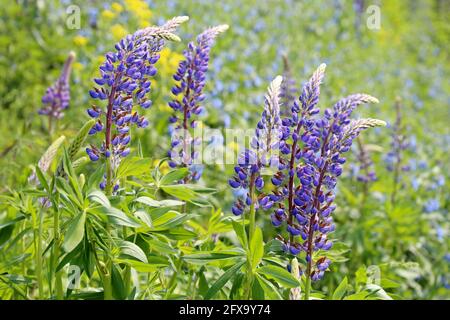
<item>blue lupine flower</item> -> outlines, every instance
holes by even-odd
[[[243,201],[239,198],[232,208],[233,213],[237,213],[242,214],[246,206],[249,206],[254,200],[256,209],[260,205],[264,208],[269,208],[272,202],[268,200],[262,202],[252,198],[251,194],[255,189],[260,191],[264,187],[264,182],[261,176],[261,168],[277,165],[278,159],[276,152],[279,147],[279,141],[281,125],[280,112],[280,88],[282,81],[282,77],[278,75],[271,83],[265,98],[265,106],[260,120],[257,125],[254,136],[251,141],[250,147],[246,149],[239,155],[238,164],[234,169],[236,174],[229,181],[230,186],[235,189],[247,189],[246,199],[250,199],[250,201]],[[278,217],[271,220],[276,225]]]
[[[169,106],[175,111],[174,115],[170,117],[172,141],[172,148],[169,152],[170,161],[169,166],[173,168],[180,166],[187,166],[190,171],[190,175],[181,182],[191,180],[199,180],[203,170],[200,165],[194,165],[194,161],[197,155],[195,151],[195,145],[202,144],[199,138],[191,138],[188,129],[196,127],[197,123],[193,117],[201,114],[204,110],[202,104],[206,98],[203,92],[206,82],[206,72],[208,71],[209,57],[211,47],[216,37],[221,33],[228,29],[228,25],[221,25],[206,30],[198,36],[196,42],[190,42],[187,49],[184,52],[184,60],[180,62],[178,69],[173,78],[177,83],[172,89],[172,93],[177,97],[169,102]],[[179,117],[177,113],[181,114]]]
[[[105,131],[105,139],[99,147],[93,146],[85,150],[92,161],[96,161],[103,157],[111,162],[106,176],[111,176],[120,163],[120,159],[127,156],[130,152],[128,145],[130,141],[130,126],[134,125],[144,129],[149,123],[143,116],[139,116],[135,109],[136,105],[146,110],[151,106],[151,102],[148,98],[151,86],[150,78],[156,74],[155,64],[159,59],[159,53],[162,49],[166,40],[180,40],[173,34],[179,25],[188,19],[187,17],[175,17],[162,26],[145,28],[127,36],[115,45],[116,51],[107,53],[105,61],[100,67],[101,77],[93,80],[98,85],[88,92],[93,99],[104,100],[108,103],[105,110],[94,105],[86,111],[91,118],[97,119],[97,123],[92,127],[89,133],[93,135],[99,132]],[[101,189],[112,188],[105,183],[100,184]],[[118,189],[117,184],[113,189]]]
[[[47,89],[45,94],[42,99],[42,103],[45,105],[37,112],[41,115],[45,115],[52,118],[59,119],[63,117],[63,111],[68,108],[70,100],[70,91],[69,80],[71,71],[71,67],[75,58],[75,53],[71,51],[65,63],[61,74],[57,81],[51,86]]]
[[[201,144],[200,138],[191,138],[189,132],[189,128],[195,128],[197,124],[194,117],[199,115],[205,110],[201,104],[205,101],[205,96],[203,92],[206,82],[206,73],[208,69],[210,50],[215,38],[221,33],[228,29],[228,25],[221,25],[206,30],[197,37],[196,42],[190,42],[187,49],[184,52],[185,59],[180,62],[178,69],[173,77],[177,84],[171,89],[176,98],[169,102],[169,106],[174,110],[175,114],[170,117],[169,121],[172,125],[171,133],[172,137],[172,148],[169,152],[170,161],[169,162],[170,167],[187,166],[190,170],[190,175],[184,181],[200,179],[202,170],[197,170],[201,167],[193,164],[196,157],[195,146]],[[176,113],[180,113],[179,117]]]
[[[334,193],[338,177],[342,174],[342,166],[347,160],[341,155],[349,150],[352,142],[359,134],[364,129],[385,124],[381,121],[374,119],[351,120],[350,116],[355,108],[362,103],[377,102],[376,98],[363,94],[351,95],[335,104],[333,109],[325,109],[323,116],[319,115],[320,111],[316,106],[319,100],[320,88],[326,66],[322,64],[303,87],[299,98],[292,106],[290,116],[283,118],[279,145],[281,153],[279,158],[278,171],[271,179],[276,189],[273,193],[260,198],[259,204],[265,208],[274,207],[274,212],[271,216],[272,224],[277,227],[286,223],[288,235],[286,239],[281,236],[276,237],[282,242],[285,251],[295,255],[305,251],[307,263],[306,274],[313,280],[320,280],[331,261],[324,257],[320,257],[313,261],[313,252],[321,250],[326,251],[332,247],[332,243],[326,236],[336,228],[331,215],[336,207],[333,203],[335,198]]]

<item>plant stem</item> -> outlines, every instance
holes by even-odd
[[[252,173],[250,178],[249,189],[249,195],[251,199],[250,209],[249,214],[249,230],[248,243],[247,266],[247,275],[246,296],[246,300],[250,300],[252,295],[253,273],[251,260],[253,255],[251,243],[253,238],[256,226],[256,218],[255,201],[257,200],[255,196],[255,186],[256,174]]]
[[[53,263],[53,272],[55,272],[55,285],[56,297],[59,301],[64,299],[64,294],[62,284],[62,271],[56,271],[58,264],[59,253],[60,245],[60,221],[59,212],[58,208],[54,208],[54,240]]]
[[[249,193],[251,200],[249,215],[249,236],[248,241],[249,239],[249,246],[251,242],[252,241],[256,226],[256,218],[255,201],[257,200],[255,196],[255,184],[256,176],[253,172],[250,179],[249,189]]]
[[[311,277],[308,275],[306,275],[305,285],[305,289],[304,300],[309,300],[310,296],[311,282]]]
[[[38,222],[37,220],[38,225],[34,227],[34,237],[35,255],[36,271],[36,275],[38,286],[38,299],[42,300],[43,298],[43,288],[42,265],[42,243],[41,245],[42,239],[42,220],[43,216],[41,211],[38,214]]]

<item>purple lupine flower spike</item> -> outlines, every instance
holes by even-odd
[[[282,123],[280,147],[279,170],[272,178],[272,183],[276,188],[272,194],[260,198],[260,205],[266,208],[274,208],[271,217],[272,224],[276,227],[282,226],[286,221],[287,239],[280,235],[276,238],[282,242],[284,250],[288,253],[294,255],[305,252],[307,264],[305,274],[313,280],[320,280],[331,261],[325,257],[313,258],[313,253],[320,250],[325,251],[332,247],[332,243],[326,236],[335,229],[331,214],[335,210],[334,199],[334,191],[338,178],[342,173],[342,166],[346,159],[341,155],[349,150],[353,141],[359,134],[363,130],[370,127],[385,125],[383,121],[372,119],[350,120],[351,112],[360,104],[370,102],[377,102],[377,99],[365,94],[352,95],[339,101],[333,108],[325,110],[323,116],[319,115],[320,111],[317,107],[320,93],[320,85],[324,77],[325,65],[322,64],[303,87],[298,102],[293,103],[292,116],[283,118]]]
[[[245,199],[238,198],[232,209],[233,214],[240,215],[243,213],[245,208],[253,203],[257,207],[261,206],[265,209],[269,208],[274,202],[270,200],[262,201],[252,199],[253,189],[260,190],[264,187],[264,181],[261,175],[262,168],[277,164],[278,156],[276,153],[279,147],[279,141],[281,124],[281,120],[279,115],[280,109],[280,88],[282,81],[282,77],[278,76],[272,82],[265,97],[265,106],[260,121],[259,121],[249,149],[245,149],[240,155],[238,160],[238,164],[235,168],[235,176],[229,180],[230,186],[234,189],[239,189],[244,190]]]
[[[41,115],[45,115],[51,118],[58,119],[62,118],[64,114],[63,111],[68,108],[70,100],[70,90],[69,81],[71,70],[71,68],[76,56],[74,52],[70,52],[68,57],[65,62],[61,75],[55,83],[47,89],[45,94],[42,98],[42,103],[45,105],[37,112]]]
[[[190,175],[181,182],[200,179],[202,171],[202,166],[193,163],[197,155],[195,146],[201,144],[201,140],[197,137],[192,139],[188,128],[195,128],[197,124],[195,117],[201,114],[204,110],[202,105],[205,99],[203,92],[204,87],[206,83],[206,73],[208,69],[210,50],[215,38],[221,33],[228,29],[228,25],[221,25],[206,30],[197,37],[196,42],[190,42],[187,49],[184,52],[184,59],[180,63],[177,71],[173,77],[177,83],[172,89],[172,93],[176,96],[173,100],[169,102],[169,106],[174,110],[174,114],[170,117],[172,141],[171,144],[172,148],[169,152],[170,161],[169,165],[173,168],[181,166],[187,166],[190,171]],[[179,117],[176,113],[180,113]]]
[[[88,93],[94,99],[107,101],[107,108],[103,109],[95,105],[87,110],[88,115],[98,120],[90,131],[91,135],[105,131],[105,139],[100,146],[92,146],[85,151],[93,162],[103,158],[107,159],[108,163],[104,181],[100,185],[101,189],[117,190],[118,185],[113,185],[113,173],[118,166],[122,158],[127,156],[130,152],[129,145],[131,139],[130,128],[134,125],[141,128],[148,126],[149,122],[135,110],[136,106],[147,110],[151,105],[151,101],[148,97],[151,87],[151,79],[156,73],[155,63],[159,60],[160,52],[165,44],[165,40],[179,41],[178,37],[173,33],[179,25],[188,19],[188,17],[176,17],[161,26],[154,26],[143,29],[125,37],[115,45],[115,51],[107,53],[105,61],[100,67],[100,77],[93,80],[97,85]]]

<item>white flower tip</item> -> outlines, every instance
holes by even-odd
[[[227,30],[228,28],[229,30],[229,25],[225,24],[221,25],[220,25],[216,27],[217,32],[223,32]]]

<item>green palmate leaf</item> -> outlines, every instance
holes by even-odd
[[[175,183],[187,176],[189,172],[189,169],[187,168],[182,168],[175,170],[171,171],[162,177],[160,181],[159,182],[160,185],[168,185],[172,183]]]
[[[342,281],[335,290],[332,296],[332,299],[335,300],[341,300],[344,296],[347,290],[348,282],[347,277],[344,277],[344,278]]]
[[[59,148],[65,140],[65,136],[61,136],[53,142],[50,146],[41,157],[38,163],[38,166],[42,172],[46,172],[49,168]]]
[[[147,257],[140,247],[138,246],[134,243],[127,241],[122,241],[119,246],[121,251],[121,256],[133,258],[145,263],[148,263]]]
[[[107,215],[108,218],[111,223],[117,225],[137,228],[142,226],[140,222],[136,219],[129,216],[124,212],[116,208],[112,207],[102,207],[102,212]]]
[[[160,208],[167,207],[173,207],[180,206],[184,204],[185,203],[181,201],[168,199],[159,201],[151,198],[149,197],[144,196],[136,199],[133,201],[138,202],[147,205],[147,206]]]
[[[74,160],[75,157],[78,152],[83,145],[87,137],[90,130],[97,120],[93,119],[92,119],[85,123],[85,124],[80,130],[69,146],[67,150],[67,154],[70,161]],[[64,175],[64,166],[63,161],[61,161],[57,168],[56,175],[60,176]]]
[[[254,271],[261,261],[262,258],[264,254],[264,244],[261,230],[258,226],[255,230],[253,237],[250,244],[251,261],[252,271],[253,269]]]
[[[215,252],[211,251],[207,252],[202,252],[183,256],[183,259],[191,263],[200,264],[204,264],[217,261],[225,260],[240,259],[244,258],[244,252],[237,250],[223,250],[225,251]]]
[[[130,157],[124,159],[117,170],[117,179],[123,178],[129,176],[138,176],[150,172],[151,163],[152,163],[151,159],[147,158],[142,159],[138,157]]]
[[[87,212],[83,211],[74,218],[72,220],[70,223],[64,238],[63,248],[66,252],[70,252],[80,243],[84,236],[86,213]]]
[[[257,273],[263,275],[269,279],[275,280],[276,282],[285,287],[290,288],[296,287],[300,285],[299,281],[291,274],[286,270],[283,268],[277,266],[269,265],[268,266],[264,266],[257,269]]]
[[[231,278],[234,277],[241,267],[244,265],[245,261],[241,261],[231,267],[225,272],[222,275],[213,285],[209,288],[204,297],[205,300],[208,300],[214,297]]]

